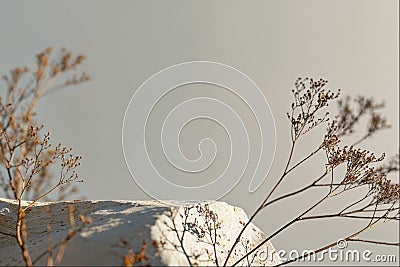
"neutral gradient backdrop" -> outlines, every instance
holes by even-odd
[[[344,95],[369,95],[386,102],[386,114],[393,127],[362,145],[379,153],[396,154],[399,146],[399,68],[398,1],[339,1],[280,1],[273,1],[93,1],[0,1],[0,74],[16,66],[33,64],[35,54],[48,46],[56,48],[64,47],[88,56],[83,68],[92,76],[90,82],[78,87],[52,93],[40,100],[39,117],[51,132],[54,143],[60,141],[73,147],[77,153],[84,157],[80,173],[85,181],[80,187],[80,193],[89,199],[150,199],[135,183],[126,168],[122,151],[121,138],[123,116],[129,100],[135,91],[148,77],[164,68],[178,63],[195,60],[206,60],[219,62],[235,67],[248,75],[261,89],[268,100],[275,119],[277,138],[275,159],[268,177],[262,187],[254,195],[246,192],[251,178],[246,174],[237,187],[221,200],[242,207],[250,214],[275,182],[284,167],[290,147],[290,129],[286,114],[292,100],[290,90],[296,77],[328,78],[330,89],[341,88]],[[294,226],[273,240],[275,248],[287,250],[315,249],[352,231],[356,223],[346,224],[336,220],[309,222]],[[272,207],[257,218],[256,222],[266,233],[270,233],[295,216],[297,211],[305,208],[318,198],[319,192],[302,196]],[[183,132],[182,149],[189,158],[198,156],[196,139],[207,137],[214,138],[221,153],[230,148],[223,131],[217,126],[206,121],[196,123]],[[223,93],[213,86],[195,85],[168,97],[159,114],[192,95],[211,95],[232,103],[247,116],[238,99]],[[278,193],[295,189],[309,181],[324,168],[324,156],[320,155],[289,178]],[[366,238],[398,241],[398,223],[366,234]],[[305,138],[296,151],[295,160],[300,159],[314,148],[322,133],[317,131]],[[356,244],[351,244],[350,249],[370,249],[376,254],[396,254],[399,261],[398,248]],[[226,165],[226,157],[220,156],[216,165],[202,178],[206,181]],[[153,150],[154,160],[164,164],[158,147]],[[154,128],[162,120],[155,115]],[[250,161],[250,167],[255,168],[255,163]],[[327,260],[326,264],[336,264]]]

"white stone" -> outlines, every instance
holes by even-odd
[[[76,229],[80,224],[78,213],[91,218],[93,222],[71,240],[68,245],[62,263],[64,265],[120,265],[129,248],[138,253],[144,241],[147,245],[146,252],[147,260],[135,264],[142,265],[162,265],[166,266],[189,265],[189,259],[192,265],[207,265],[216,266],[215,258],[222,266],[228,251],[248,218],[242,209],[220,202],[200,203],[203,209],[208,206],[210,211],[218,216],[216,222],[220,224],[214,232],[214,221],[210,221],[212,227],[210,233],[207,229],[205,211],[200,212],[196,207],[186,209],[188,216],[185,216],[184,202],[181,207],[172,207],[157,201],[68,201],[70,202],[38,203],[27,212],[28,246],[33,260],[48,249],[49,234],[46,229],[48,222],[51,227],[51,239],[54,245],[66,238],[69,227],[69,207],[71,203],[75,208],[75,223]],[[24,265],[20,250],[12,236],[0,234],[0,265]],[[241,241],[237,246],[228,263],[232,264],[244,254],[246,250],[252,248],[265,238],[263,232],[251,223],[246,230]],[[15,201],[0,198],[0,210],[9,212],[0,212],[0,233],[14,234],[16,210],[17,205]],[[250,256],[248,260],[253,260],[252,265],[260,265],[271,266],[281,263],[271,243],[267,242],[261,249],[269,254],[262,254],[264,259],[260,261],[256,255]],[[46,264],[46,255],[36,263],[41,265]],[[239,265],[248,266],[248,261],[244,260]],[[186,230],[182,238],[184,226]],[[215,253],[214,247],[211,243],[215,243]]]

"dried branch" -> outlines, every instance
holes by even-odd
[[[349,97],[337,100],[338,104],[338,113],[331,122],[328,112],[318,115],[322,109],[328,106],[331,101],[338,98],[340,94],[324,89],[328,81],[322,80],[304,79],[298,78],[293,91],[294,101],[291,106],[291,112],[287,113],[291,126],[292,145],[289,153],[289,157],[281,176],[258,208],[252,215],[239,234],[225,259],[224,267],[247,227],[260,212],[274,203],[285,200],[298,194],[306,192],[314,188],[328,188],[326,195],[291,221],[272,234],[251,250],[233,265],[237,264],[259,249],[261,246],[280,233],[297,222],[314,219],[339,218],[366,220],[370,221],[367,228],[381,221],[385,222],[393,220],[399,220],[399,210],[400,186],[386,178],[390,174],[399,171],[399,156],[392,158],[388,163],[382,164],[385,155],[377,157],[372,152],[354,147],[377,133],[390,127],[387,123],[385,117],[378,112],[384,107],[384,103],[376,103],[373,99],[360,96],[353,100]],[[306,162],[320,151],[324,151],[327,159],[325,172],[309,184],[295,191],[284,194],[270,201],[270,199],[287,175]],[[290,167],[295,147],[301,136],[322,125],[327,125],[325,135],[322,141],[309,155]],[[313,215],[307,215],[321,204],[328,201],[333,201],[337,196],[363,188],[367,188],[367,193],[347,206],[343,207],[337,213]],[[350,146],[339,147],[342,137],[354,134],[358,123],[364,117],[369,118],[366,132],[355,142]],[[345,166],[345,174],[341,177],[336,177],[334,170],[340,166]],[[329,173],[330,183],[322,183],[323,179],[328,178]],[[351,209],[365,202],[367,203],[360,208]],[[353,238],[364,230],[352,235],[349,239]],[[388,242],[381,242],[382,246]],[[377,167],[373,165],[381,164]]]
[[[48,198],[50,194],[58,190],[70,190],[67,192],[76,192],[74,188],[70,187],[71,183],[80,181],[75,169],[80,165],[81,156],[72,156],[71,150],[59,144],[53,151],[50,141],[50,133],[41,134],[44,126],[35,121],[36,109],[39,99],[48,91],[51,84],[58,79],[65,78],[64,86],[78,85],[90,79],[85,73],[77,77],[76,70],[84,60],[84,55],[73,56],[71,52],[63,48],[54,58],[51,47],[36,55],[36,66],[32,72],[26,67],[12,69],[9,75],[3,76],[6,91],[5,98],[0,97],[0,164],[2,168],[0,172],[0,189],[6,197],[11,197],[18,201],[16,229],[16,239],[27,267],[32,265],[27,245],[27,236],[26,213],[36,202]],[[54,183],[50,169],[56,162],[60,163],[61,170],[58,182]],[[30,204],[23,206],[24,200],[32,200]],[[71,77],[66,76],[69,72],[73,72]],[[26,83],[25,87],[20,85]]]

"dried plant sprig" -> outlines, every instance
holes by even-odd
[[[185,257],[189,266],[196,266],[202,262],[209,264],[211,260],[215,266],[219,266],[219,254],[217,248],[221,234],[222,222],[218,219],[218,215],[211,209],[208,203],[200,203],[202,204],[184,206],[182,209],[176,208],[171,210],[167,220],[163,222],[169,232],[170,231],[176,236],[176,240],[170,238],[159,228],[162,235],[162,239],[158,241],[155,241],[155,246],[161,246],[165,250],[169,250],[173,247],[173,251],[181,252]],[[185,246],[185,241],[188,235],[194,237],[197,242],[205,244],[206,248],[203,250],[190,253]],[[194,213],[198,215],[198,217],[193,218]]]
[[[55,82],[56,78],[67,75],[69,71],[75,71],[86,58],[82,55],[74,56],[68,50],[63,49],[54,58],[52,48],[47,48],[36,56],[36,66],[32,73],[27,67],[13,69],[10,73],[2,78],[5,82],[7,95],[6,99],[0,98],[0,111],[1,115],[0,130],[1,149],[0,158],[2,165],[6,167],[6,173],[7,183],[3,180],[1,184],[3,184],[2,190],[6,196],[15,198],[25,192],[24,199],[34,199],[40,192],[40,185],[48,185],[46,180],[50,177],[49,173],[50,165],[55,163],[54,153],[49,142],[50,138],[50,133],[45,134],[43,138],[41,132],[43,125],[37,124],[34,120],[36,104],[42,95],[52,89],[51,84]],[[85,78],[71,84],[70,82],[64,82],[64,86],[68,86],[78,84],[86,81],[90,78],[85,74],[82,74]],[[32,179],[35,174],[40,181],[36,183],[32,183]],[[69,177],[64,177],[63,181],[78,181]],[[27,86],[23,87],[20,84],[25,81]],[[71,78],[76,77],[78,74],[72,73]],[[25,172],[29,169],[30,173],[26,173],[28,177],[24,176]],[[67,76],[63,79],[67,81],[71,79]],[[69,186],[66,182],[62,184]]]
[[[45,93],[54,89],[50,86],[58,79],[64,79],[63,84],[54,88],[62,88],[82,83],[89,80],[89,76],[84,73],[76,74],[77,69],[86,58],[82,55],[75,56],[69,51],[63,48],[57,55],[53,55],[53,48],[48,48],[36,55],[36,63],[32,72],[28,67],[16,68],[3,77],[5,88],[5,98],[0,97],[0,163],[1,169],[0,174],[0,189],[6,197],[13,198],[18,201],[18,213],[16,225],[16,238],[26,265],[31,266],[32,262],[29,253],[26,240],[27,236],[25,213],[37,201],[47,199],[50,194],[60,189],[66,192],[75,192],[76,188],[70,187],[71,182],[80,181],[76,172],[81,157],[71,155],[71,149],[63,148],[61,144],[52,150],[50,140],[50,133],[42,133],[44,126],[35,121],[36,109],[39,100]],[[53,183],[51,168],[56,162],[60,163],[60,175],[57,182]],[[23,206],[23,200],[32,200],[28,205]]]
[[[294,142],[302,135],[308,132],[317,126],[327,121],[328,119],[329,112],[325,112],[322,116],[318,116],[318,112],[325,107],[329,105],[329,102],[339,97],[340,93],[340,88],[337,93],[324,89],[327,83],[327,81],[323,79],[315,80],[311,78],[298,78],[295,83],[295,87],[292,91],[294,97],[294,101],[291,106],[291,113],[288,112],[287,115],[291,123],[291,128],[292,142]]]
[[[207,236],[208,241],[206,242],[213,247],[214,259],[216,266],[220,266],[219,265],[217,249],[218,240],[217,242],[218,233],[217,233],[221,227],[221,222],[218,218],[218,216],[214,211],[210,210],[208,203],[207,203],[203,205],[197,205],[196,208],[198,213],[203,217],[204,221],[204,225],[199,224],[195,224],[195,228],[196,226],[201,233],[202,233],[203,237]]]
[[[272,234],[251,250],[234,264],[235,265],[246,259],[264,244],[290,226],[301,221],[315,219],[323,219],[336,217],[350,219],[367,219],[368,223],[365,227],[347,237],[346,240],[356,240],[354,238],[371,227],[393,220],[399,220],[399,213],[400,189],[399,184],[393,183],[387,178],[388,174],[399,171],[399,159],[398,155],[385,164],[374,166],[384,160],[385,155],[377,157],[372,152],[354,147],[375,134],[390,127],[387,123],[386,118],[378,111],[384,107],[384,103],[378,103],[371,98],[367,98],[360,96],[352,100],[349,96],[344,100],[338,99],[338,114],[329,122],[328,111],[316,118],[317,112],[328,106],[329,102],[339,97],[339,93],[334,93],[323,89],[328,81],[321,79],[317,81],[308,78],[304,79],[299,78],[296,82],[293,92],[295,100],[291,107],[292,111],[287,115],[291,123],[292,146],[287,163],[282,175],[259,207],[252,215],[237,237],[224,262],[225,267],[236,245],[238,244],[243,233],[249,224],[262,210],[276,202],[284,200],[313,188],[320,187],[328,188],[327,194],[313,205]],[[308,185],[293,192],[288,193],[271,200],[269,199],[287,175],[309,159],[323,149],[327,158],[326,168],[324,172]],[[297,163],[290,167],[293,156],[294,147],[301,136],[319,125],[327,125],[327,130],[321,144],[308,155]],[[367,187],[366,193],[357,200],[346,206],[336,213],[330,214],[310,215],[308,214],[323,203],[332,200],[337,196],[362,187]],[[369,118],[366,132],[353,145],[339,147],[342,137],[355,134],[357,125],[364,116]],[[346,166],[345,174],[340,177],[336,177],[334,169],[342,165]],[[320,252],[337,244],[333,243],[315,251]],[[399,244],[381,241],[381,245],[390,244]],[[321,182],[326,178],[330,180],[327,184]],[[281,265],[287,264],[295,260],[282,263]]]
[[[322,116],[320,115],[321,110],[330,105],[328,104],[340,96],[340,89],[335,92],[325,89],[327,81],[323,79],[316,80],[306,77],[308,78],[298,78],[295,83],[295,87],[292,91],[294,97],[294,101],[291,105],[291,112],[286,114],[291,124],[291,147],[286,165],[279,180],[275,184],[269,193],[261,204],[251,216],[238,235],[232,247],[229,251],[223,265],[226,266],[230,257],[236,246],[240,241],[242,236],[249,225],[255,218],[266,206],[269,200],[278,187],[279,187],[287,175],[320,151],[323,147],[323,142],[306,157],[297,163],[290,167],[292,160],[295,146],[302,135],[319,126],[329,121],[329,112],[325,112]]]

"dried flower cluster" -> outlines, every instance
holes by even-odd
[[[16,226],[16,238],[22,252],[26,265],[32,265],[27,246],[27,227],[25,217],[26,211],[39,200],[49,199],[49,194],[59,190],[59,199],[63,199],[67,195],[75,192],[76,188],[70,186],[72,182],[80,182],[76,169],[80,164],[81,157],[72,155],[71,148],[64,147],[60,144],[53,149],[50,140],[50,133],[42,133],[44,126],[35,121],[35,110],[39,100],[44,94],[53,90],[79,84],[89,80],[88,75],[84,73],[77,75],[76,71],[85,59],[83,55],[75,56],[64,48],[54,56],[52,48],[47,48],[36,56],[36,65],[32,71],[26,67],[12,69],[9,75],[3,76],[5,88],[0,84],[2,92],[0,99],[0,164],[1,168],[0,175],[0,185],[1,193],[7,197],[17,200],[19,205]],[[58,162],[61,169],[57,180],[51,173],[52,166]],[[56,79],[65,79],[60,85],[52,86]],[[23,206],[23,200],[31,200],[30,204]],[[71,77],[67,76],[72,71]]]
[[[337,146],[333,147],[325,147],[328,162],[327,165],[329,171],[345,163],[346,167],[346,172],[339,184],[345,190],[351,189],[362,186],[368,186],[369,188],[367,196],[373,195],[373,201],[371,201],[371,205],[393,204],[394,208],[400,199],[400,188],[399,184],[393,183],[387,178],[388,174],[399,170],[398,155],[397,159],[393,159],[387,164],[383,164],[377,168],[373,165],[384,160],[385,154],[379,157],[377,157],[369,151],[346,146],[342,148]]]
[[[322,79],[315,81],[311,78],[298,78],[295,83],[295,87],[292,91],[294,97],[294,101],[291,106],[292,112],[287,114],[292,126],[291,131],[293,142],[298,139],[301,135],[306,133],[322,123],[328,120],[329,111],[322,116],[318,116],[318,112],[323,108],[329,105],[330,101],[339,97],[339,92],[335,93],[329,90],[324,90],[327,81]]]

